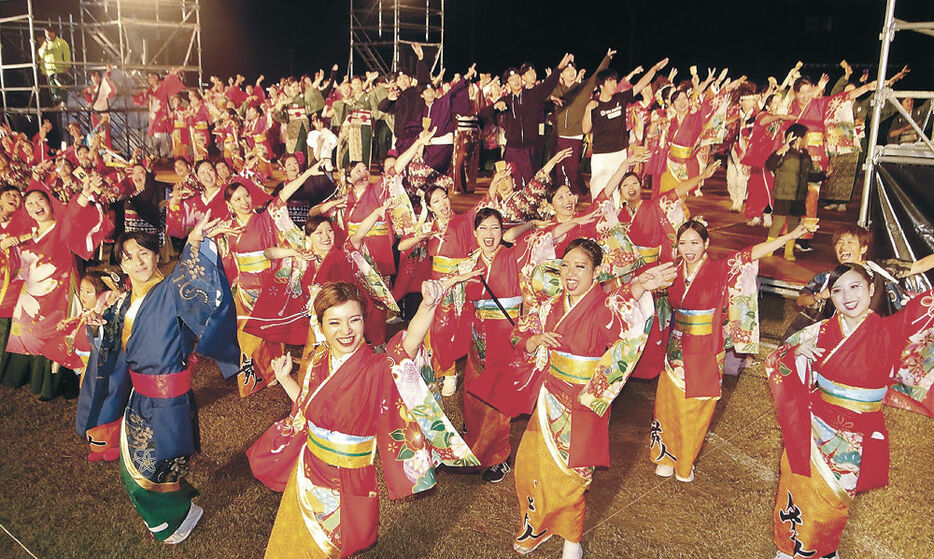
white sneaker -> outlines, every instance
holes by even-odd
[[[582,547],[580,543],[573,543],[565,540],[562,555],[562,559],[582,559],[583,555]]]
[[[677,481],[685,483],[689,483],[693,481],[694,479],[694,469],[692,466],[691,474],[687,477],[682,477],[676,474],[675,477]]]
[[[657,464],[655,471],[656,475],[667,478],[674,475],[674,467],[661,464]]]
[[[445,397],[449,397],[455,395],[457,388],[457,375],[451,375],[443,378],[442,384],[441,395]]]
[[[192,503],[185,519],[176,531],[163,542],[168,545],[175,545],[181,543],[189,536],[200,520],[203,514],[203,509],[196,504]]]

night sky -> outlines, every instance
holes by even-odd
[[[480,70],[500,72],[507,67],[529,61],[541,67],[554,65],[565,51],[572,51],[581,65],[592,70],[610,45],[619,51],[613,67],[624,74],[639,63],[647,67],[666,55],[685,78],[689,65],[729,67],[731,75],[746,74],[760,83],[771,73],[780,79],[799,58],[806,63],[804,73],[817,78],[823,70],[837,78],[839,59],[846,57],[857,70],[878,64],[880,31],[884,7],[883,0],[842,0],[582,1],[515,0],[448,0],[446,38],[448,76],[476,61]],[[337,62],[345,70],[348,57],[348,0],[202,0],[201,14],[204,76],[242,73],[251,81],[264,72],[268,83],[282,75],[309,73]],[[907,62],[914,70],[903,86],[912,89],[932,89],[934,38],[901,31],[893,46],[890,62],[893,68]],[[895,16],[911,21],[934,20],[934,4],[929,0],[899,0]],[[38,13],[70,7],[77,13],[77,0],[34,1]]]

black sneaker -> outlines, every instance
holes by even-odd
[[[492,466],[484,471],[482,475],[483,480],[490,483],[497,483],[502,481],[511,470],[511,469],[507,461],[502,463]]]
[[[801,252],[811,252],[814,250],[809,241],[805,240],[798,240],[795,244],[796,248]]]

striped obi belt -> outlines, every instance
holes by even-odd
[[[693,146],[684,146],[673,143],[669,143],[669,157],[674,160],[683,163],[687,161],[693,155]]]
[[[477,318],[485,320],[507,320],[503,313],[492,299],[482,299],[474,302],[475,314]],[[518,296],[498,299],[510,318],[515,319],[519,317],[521,313],[522,295]]]
[[[252,273],[257,273],[269,269],[271,265],[269,259],[265,257],[263,250],[258,251],[246,252],[237,252],[233,253],[234,258],[239,272]]]
[[[371,111],[364,109],[359,109],[352,111],[348,118],[350,124],[364,125],[369,126],[371,125],[372,117]]]
[[[436,255],[432,257],[432,271],[436,274],[443,276],[456,273],[461,262],[467,260],[467,258],[455,258]]]
[[[135,392],[144,396],[151,398],[169,399],[181,396],[189,392],[191,388],[192,372],[196,360],[192,357],[189,361],[187,368],[179,372],[159,375],[143,374],[129,371],[132,385]]]
[[[642,257],[645,264],[652,264],[658,262],[660,255],[660,246],[648,247],[639,246],[635,246],[636,249]]]
[[[359,436],[346,434],[322,428],[307,420],[307,439],[306,446],[311,453],[324,462],[332,466],[344,468],[363,468],[373,464],[376,450],[376,441],[374,436]]]
[[[882,409],[882,401],[888,389],[884,387],[880,388],[864,388],[851,386],[834,381],[816,373],[817,385],[820,397],[823,401],[833,405],[845,408],[858,413],[876,412]]]
[[[372,237],[385,236],[389,235],[389,225],[387,221],[377,221],[364,237]],[[348,232],[349,236],[353,236],[359,228],[360,223],[348,223]]]
[[[703,336],[713,334],[713,324],[715,309],[694,310],[686,309],[679,309],[674,312],[673,330],[673,334],[679,337],[684,334],[695,336]]]
[[[295,120],[307,120],[307,114],[304,106],[296,105],[292,105],[286,109],[286,112],[290,121]]]
[[[558,379],[574,385],[584,385],[588,383],[593,375],[600,357],[596,357],[580,356],[560,351],[552,350],[550,353],[550,374]]]

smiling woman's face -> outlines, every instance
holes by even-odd
[[[841,275],[830,289],[830,295],[837,312],[850,319],[857,319],[865,314],[869,307],[874,288],[863,275],[855,270],[851,270]]]
[[[595,269],[592,258],[588,252],[580,248],[575,248],[565,254],[560,266],[560,282],[565,294],[573,299],[586,293],[593,283],[595,273]]]
[[[352,300],[339,305],[330,307],[324,311],[321,323],[322,332],[327,342],[332,355],[339,358],[353,353],[364,342],[364,318],[362,309],[357,301]]]

